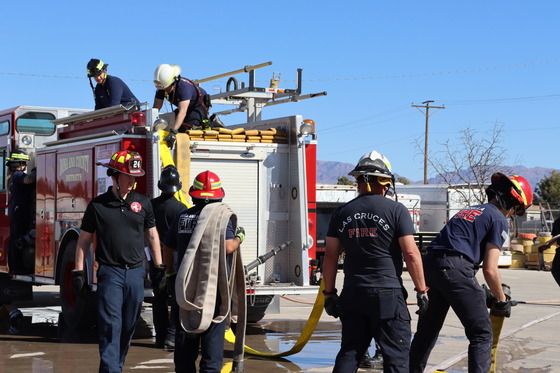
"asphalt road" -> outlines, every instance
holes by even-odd
[[[17,305],[24,316],[19,334],[10,334],[6,320],[6,310],[0,310],[0,372],[96,372],[98,367],[98,353],[95,330],[75,332],[71,330],[59,331],[58,324],[59,303],[57,287],[38,287],[34,301]],[[513,298],[524,302],[515,307],[511,318],[505,320],[498,352],[498,372],[516,373],[527,372],[560,372],[560,289],[549,272],[520,269],[502,269],[503,281],[511,286]],[[260,358],[246,354],[245,372],[331,372],[340,341],[340,322],[323,313],[309,341],[299,353],[279,359]],[[281,298],[281,313],[268,315],[258,323],[249,325],[245,344],[259,351],[272,353],[288,351],[300,336],[310,314],[315,295],[295,295]],[[151,309],[148,304],[144,308],[137,332],[126,360],[124,371],[174,372],[172,351],[155,348],[151,325]],[[430,358],[428,372],[438,369],[448,372],[467,372],[466,363],[467,342],[461,324],[451,311]],[[225,363],[231,361],[233,346],[226,342]],[[413,286],[407,273],[403,277],[409,294],[413,294]],[[413,332],[416,325],[415,306],[410,306]],[[343,280],[340,273],[338,281]]]

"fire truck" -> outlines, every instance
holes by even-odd
[[[32,157],[28,169],[36,167],[35,223],[25,242],[25,254],[35,270],[25,275],[8,275],[7,261],[9,222],[6,212],[10,202],[5,171],[1,183],[2,191],[0,218],[0,232],[3,243],[0,248],[0,304],[32,297],[32,285],[60,285],[63,322],[72,327],[91,325],[95,319],[95,292],[88,298],[77,297],[72,290],[71,271],[75,265],[75,252],[82,216],[90,200],[106,191],[112,182],[98,162],[107,162],[113,153],[122,149],[134,150],[142,154],[146,176],[138,178],[136,190],[152,198],[159,195],[157,184],[161,168],[171,163],[177,165],[185,188],[176,196],[188,205],[188,186],[199,172],[210,170],[219,175],[226,193],[225,201],[235,212],[247,235],[240,251],[247,270],[248,320],[255,321],[279,307],[278,296],[284,294],[299,294],[317,291],[317,287],[310,284],[310,264],[316,257],[315,238],[315,204],[316,140],[314,122],[298,115],[262,120],[262,109],[267,106],[326,95],[326,92],[303,95],[301,91],[301,68],[297,72],[297,87],[293,89],[277,89],[278,79],[272,79],[269,88],[256,87],[255,70],[272,64],[268,62],[197,81],[201,82],[242,72],[249,73],[249,83],[239,85],[234,77],[229,78],[226,90],[211,96],[212,105],[231,105],[235,107],[214,114],[221,115],[245,111],[247,115],[247,122],[216,129],[177,135],[177,142],[170,148],[164,140],[167,124],[158,110],[135,106],[125,107],[121,105],[94,111],[87,110],[21,106],[0,112],[0,128],[5,132],[0,139],[0,152],[4,160],[15,147],[26,149]],[[88,280],[95,291],[95,246],[86,260]]]

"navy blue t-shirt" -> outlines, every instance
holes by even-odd
[[[128,86],[118,77],[107,75],[104,84],[97,84],[95,88],[95,110],[113,106],[121,104],[125,106],[134,102],[139,103],[138,99],[134,95]]]
[[[21,170],[16,170],[10,177],[10,187],[9,187],[11,198],[9,216],[16,219],[23,218],[27,219],[31,212],[33,198],[32,195],[34,184],[25,184],[24,180],[28,174]]]
[[[501,248],[508,236],[509,226],[507,219],[494,204],[485,204],[472,206],[460,211],[452,217],[428,247],[428,251],[433,250],[450,250],[460,252],[469,258],[474,264],[480,264],[484,258],[486,250],[486,244],[491,243]]]
[[[179,268],[190,241],[200,215],[201,211],[206,205],[202,204],[196,205],[183,212],[173,221],[165,238],[164,245],[174,250],[177,255],[176,266],[176,270]],[[228,223],[226,230],[226,240],[235,238],[235,232],[231,219]],[[231,266],[231,254],[227,255],[228,271]]]
[[[404,205],[379,195],[363,194],[344,205],[337,208],[331,217],[327,236],[339,238],[345,252],[344,267],[344,287],[367,287],[400,288],[403,263],[402,251],[398,241],[400,237],[414,234],[414,227],[409,213]]]
[[[188,111],[192,110],[196,107],[200,106],[200,102],[205,95],[206,95],[206,91],[202,87],[198,87],[201,95],[200,100],[198,97],[198,93],[196,87],[192,83],[184,79],[179,80],[174,89],[174,90],[167,94],[164,90],[157,90],[155,96],[156,99],[163,99],[167,98],[170,103],[178,107],[179,102],[190,100]]]

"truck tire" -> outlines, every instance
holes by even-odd
[[[272,301],[274,297],[273,295],[257,295],[251,300],[248,299],[247,306],[247,323],[255,323],[263,319],[266,313],[268,307]]]
[[[75,267],[75,256],[77,240],[73,240],[67,243],[62,259],[61,268],[59,273],[60,285],[60,294],[62,302],[62,315],[64,327],[75,328],[89,328],[95,325],[96,321],[96,310],[95,293],[91,292],[85,297],[78,297],[73,290],[72,281],[72,271]]]

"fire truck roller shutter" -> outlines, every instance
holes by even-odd
[[[237,216],[239,225],[243,226],[246,232],[246,238],[242,245],[243,255],[244,261],[248,263],[263,253],[257,254],[257,240],[259,232],[258,220],[258,184],[257,180],[258,162],[245,160],[241,161],[236,160],[192,159],[190,169],[190,176],[183,177],[181,174],[184,185],[188,182],[190,185],[198,173],[209,170],[217,174],[221,181],[225,194],[223,202],[230,206]]]

